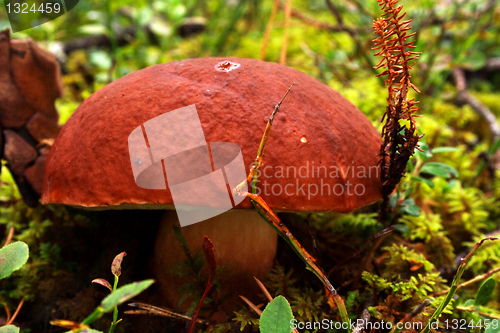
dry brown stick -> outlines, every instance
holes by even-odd
[[[279,3],[279,0],[275,0],[274,3],[271,14],[266,29],[263,40],[262,48],[261,49],[260,60],[265,60],[265,57],[270,36],[273,26],[277,11]]]
[[[391,329],[390,333],[396,332],[398,331],[398,327],[403,327],[403,325],[411,319],[415,317],[422,312],[425,308],[427,306],[430,304],[430,300],[426,299],[424,302],[419,305],[410,313],[405,314],[405,316],[400,320],[396,326],[393,326],[392,331]]]
[[[496,117],[490,109],[473,96],[467,91],[467,84],[465,74],[463,69],[457,67],[453,69],[452,74],[456,86],[458,90],[457,100],[458,102],[470,105],[473,110],[485,120],[488,124],[490,131],[492,135],[493,142],[496,142],[500,137],[500,127],[496,118]],[[494,158],[493,167],[496,169],[500,168],[500,150],[494,154]]]
[[[342,26],[344,25],[343,19],[337,7],[333,4],[331,0],[326,0],[326,2],[327,6],[332,13],[335,17],[337,21],[338,24]]]
[[[471,306],[470,307],[458,306],[455,308],[462,311],[464,311],[476,313],[482,316],[490,318],[496,320],[500,320],[500,316],[490,313],[485,312],[475,308]]]
[[[458,94],[457,98],[459,102],[469,104],[473,110],[485,119],[488,123],[491,132],[493,136],[493,140],[496,141],[500,136],[500,127],[495,116],[488,107],[483,104],[468,92],[467,88],[465,75],[463,69],[459,68],[453,68],[452,74],[456,86],[458,90]]]
[[[278,62],[282,65],[285,65],[286,63],[287,52],[288,46],[289,30],[290,26],[291,10],[291,0],[284,0],[286,1],[285,6],[285,28],[284,32],[283,43],[280,56],[280,62]]]
[[[239,295],[240,298],[249,306],[260,316],[262,314],[262,310],[261,310],[254,304],[249,300],[243,296]]]
[[[254,278],[262,291],[267,298],[269,302],[271,302],[273,298],[272,297],[267,289],[259,279],[257,279],[254,275]]]
[[[373,306],[373,302],[374,298],[371,294],[366,300],[364,306],[364,308],[360,317],[360,318],[362,322],[357,324],[356,328],[351,332],[353,333],[361,333],[364,331],[365,325],[370,319],[371,317],[369,307]]]
[[[361,266],[363,271],[368,271],[368,266],[375,251],[379,248],[383,241],[387,238],[389,234],[385,234],[380,237],[377,240],[373,246],[371,247],[369,252],[364,259]]]
[[[496,57],[498,58],[491,58],[487,60],[485,65],[483,69],[487,70],[488,71],[496,71],[500,70],[500,57]]]
[[[350,36],[354,42],[356,46],[356,51],[359,55],[363,57],[371,69],[374,70],[372,61],[370,57],[363,51],[363,47],[362,42],[359,38],[357,33],[351,30],[345,30]],[[335,17],[339,26],[345,27],[343,18],[341,13],[334,3],[330,0],[326,0],[327,6],[332,13]]]
[[[296,10],[292,9],[291,12],[291,16],[301,21],[306,24],[310,25],[314,27],[322,30],[326,30],[332,32],[344,32],[356,34],[360,32],[369,32],[369,29],[355,29],[343,26],[344,25],[331,25],[327,23],[323,22],[316,21],[316,20]],[[283,4],[280,3],[280,5],[283,9]]]
[[[4,305],[4,309],[6,313],[6,322],[9,322],[11,317],[11,316],[10,310],[7,305]]]
[[[172,318],[177,319],[181,319],[191,321],[193,317],[183,315],[164,308],[162,308],[148,304],[139,302],[128,303],[129,306],[139,308],[136,310],[128,310],[123,313],[128,314],[138,314],[155,315]],[[208,321],[198,318],[197,317],[196,322],[205,325],[209,325]]]
[[[392,232],[394,229],[394,225],[392,226],[387,228],[369,237],[367,241],[353,254],[340,261],[327,273],[329,277],[331,273],[335,271],[337,267],[342,265],[347,262],[352,260],[356,257],[372,242],[376,239],[385,235]]]
[[[24,298],[22,298],[16,310],[12,316],[9,321],[6,322],[6,325],[8,325],[12,324],[19,313],[24,303]]]
[[[324,56],[315,52],[311,49],[309,47],[305,42],[301,42],[300,47],[305,54],[309,57],[313,59],[316,67],[318,68],[321,80],[323,81],[327,80],[325,79],[321,69],[321,65],[324,64],[337,79],[340,82],[346,87],[352,87],[352,85],[347,77],[338,70],[336,66],[331,64],[330,62],[326,61]]]
[[[4,247],[8,245],[12,239],[12,238],[14,234],[14,227],[11,227],[9,230],[9,232],[6,240],[3,246]]]

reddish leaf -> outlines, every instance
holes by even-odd
[[[216,261],[215,257],[214,246],[211,240],[206,236],[204,236],[203,247],[204,254],[210,269],[210,276],[205,290],[192,317],[192,319],[187,333],[192,333],[202,304],[206,296],[210,290],[213,285],[213,281],[216,271]]]
[[[111,272],[116,276],[120,276],[121,274],[121,264],[123,260],[124,256],[128,255],[125,253],[127,252],[122,252],[116,256],[113,261],[111,267]]]
[[[203,247],[204,254],[210,269],[210,278],[214,278],[216,271],[216,261],[214,249],[214,246],[211,240],[206,236],[204,236]]]
[[[107,288],[112,292],[112,287],[110,283],[106,280],[101,278],[97,278],[97,279],[92,280],[92,284],[93,283],[99,284]]]

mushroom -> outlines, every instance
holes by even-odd
[[[191,105],[195,105],[206,142],[230,142],[240,146],[247,174],[255,158],[261,137],[271,112],[291,83],[296,83],[274,119],[276,127],[270,135],[259,180],[259,193],[271,208],[278,211],[311,212],[327,211],[348,212],[381,199],[381,188],[377,154],[382,143],[379,134],[364,114],[338,93],[310,76],[289,67],[251,59],[229,58],[198,58],[152,66],[118,79],[95,93],[82,103],[63,127],[48,155],[41,203],[61,204],[98,209],[166,209],[155,243],[154,271],[162,293],[173,306],[179,298],[175,291],[183,281],[166,272],[172,263],[186,259],[172,231],[173,225],[179,225],[174,210],[172,195],[170,189],[145,189],[136,185],[132,168],[133,162],[142,163],[141,159],[129,155],[128,138],[132,131],[157,116]],[[247,295],[254,285],[253,276],[261,278],[271,269],[277,245],[277,234],[260,218],[247,197],[231,211],[180,229],[193,253],[200,249],[204,234],[214,242],[218,265],[228,265],[232,274],[225,287],[234,294],[243,293]]]

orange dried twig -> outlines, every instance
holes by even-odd
[[[286,0],[285,7],[285,28],[283,40],[283,43],[280,56],[280,62],[278,62],[282,65],[286,64],[287,51],[288,47],[289,31],[291,15],[291,0]]]
[[[11,227],[9,230],[9,232],[6,240],[3,246],[4,247],[8,245],[9,245],[10,241],[12,240],[14,233],[15,230],[14,227]]]
[[[19,313],[24,303],[24,298],[22,298],[16,310],[12,316],[6,321],[6,325],[8,325],[12,324]],[[8,315],[10,315],[9,311],[8,313],[7,311]]]
[[[275,0],[274,3],[272,10],[271,15],[268,22],[264,36],[261,50],[260,59],[261,60],[265,60],[265,57],[270,36],[273,26],[278,8],[279,2],[279,0]]]
[[[349,323],[348,313],[342,298],[338,295],[336,291],[321,268],[316,265],[316,261],[291,233],[289,229],[282,222],[262,198],[256,194],[258,173],[257,172],[261,165],[265,147],[273,124],[274,118],[280,107],[283,101],[293,86],[292,84],[281,100],[276,106],[268,121],[260,144],[258,150],[256,159],[251,168],[247,179],[235,187],[232,192],[240,196],[248,196],[263,219],[273,227],[278,233],[292,248],[300,257],[306,265],[307,269],[311,270],[322,282],[324,286],[329,305],[333,308],[336,304],[343,322]],[[251,194],[243,190],[247,182],[250,183]]]

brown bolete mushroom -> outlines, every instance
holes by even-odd
[[[294,86],[274,120],[275,128],[270,135],[260,176],[259,191],[270,207],[278,211],[312,212],[321,211],[349,212],[382,198],[377,154],[382,143],[379,134],[362,112],[338,93],[310,76],[286,66],[250,59],[228,58],[199,58],[152,66],[128,75],[102,88],[82,103],[63,127],[48,155],[41,203],[63,204],[88,208],[109,209],[173,209],[173,201],[170,189],[158,190],[140,188],[135,183],[131,164],[135,157],[129,156],[128,137],[131,132],[149,120],[170,111],[195,104],[207,142],[231,142],[240,146],[247,172],[254,161],[265,126],[274,107],[294,81]],[[198,250],[205,234],[214,242],[218,265],[232,265],[228,288],[234,292],[243,292],[254,285],[253,276],[262,277],[271,268],[276,248],[276,234],[255,212],[249,200],[245,199],[235,209],[205,221],[181,228],[192,252]],[[172,262],[186,260],[172,232],[173,225],[178,224],[175,212],[171,210],[164,215],[155,246],[155,275],[165,296],[172,302],[177,299],[174,293],[182,281],[165,271]]]

